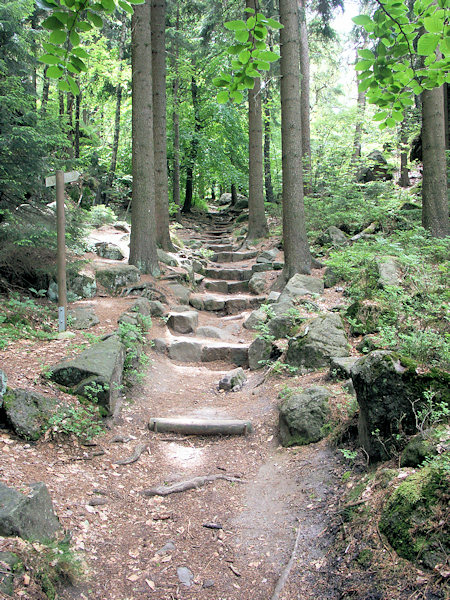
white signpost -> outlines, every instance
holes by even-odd
[[[66,173],[60,170],[57,170],[55,176],[50,176],[45,178],[45,183],[46,187],[51,187],[56,186],[56,207],[57,229],[57,272],[58,294],[58,318],[59,332],[66,331],[67,296],[66,281],[66,265],[65,222],[64,185],[66,183],[77,181],[81,173],[74,171]]]

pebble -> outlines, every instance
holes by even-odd
[[[205,588],[209,588],[214,587],[215,583],[214,580],[208,579],[204,581],[202,587]]]
[[[157,554],[163,554],[167,552],[174,551],[176,547],[173,541],[171,540],[169,540],[162,548],[157,551]]]
[[[194,576],[190,569],[186,567],[178,567],[177,569],[177,573],[180,583],[186,586],[186,587],[190,587],[192,583]]]

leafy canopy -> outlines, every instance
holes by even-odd
[[[74,77],[82,72],[88,71],[84,60],[89,57],[87,51],[81,47],[82,34],[95,28],[101,28],[103,24],[103,16],[111,14],[117,9],[133,14],[133,4],[143,4],[146,0],[35,0],[40,9],[51,11],[51,15],[43,21],[42,26],[50,32],[48,40],[42,44],[45,52],[38,60],[50,66],[47,70],[47,77],[58,80],[58,88],[62,91],[70,91],[75,95],[79,95],[79,89]]]
[[[224,23],[227,29],[234,32],[236,43],[228,47],[227,52],[231,57],[231,73],[225,72],[213,79],[213,84],[224,89],[217,94],[217,103],[224,104],[230,100],[238,103],[242,101],[244,97],[242,91],[246,89],[253,89],[256,79],[261,76],[261,71],[270,71],[270,63],[277,61],[280,58],[278,54],[267,48],[266,40],[270,29],[279,29],[283,27],[279,22],[260,13],[256,13],[254,9],[246,8],[245,12],[251,14],[247,20],[235,20]]]
[[[363,49],[358,51],[360,59],[354,67],[358,71],[359,91],[367,91],[367,100],[381,109],[373,118],[380,123],[380,129],[393,126],[403,120],[403,111],[414,104],[413,94],[418,95],[424,90],[439,87],[446,82],[450,84],[450,13],[448,0],[415,0],[412,10],[408,8],[407,3],[400,0],[377,0],[378,8],[372,16],[362,15],[353,18],[354,22],[364,28],[374,42],[373,50]]]

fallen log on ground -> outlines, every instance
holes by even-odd
[[[245,483],[246,482],[236,477],[231,477],[218,474],[213,475],[199,476],[194,478],[169,485],[156,486],[142,491],[141,493],[145,496],[166,496],[174,493],[178,493],[193,489],[196,489],[208,483],[218,480],[223,480],[232,482]]]
[[[151,431],[158,432],[169,432],[190,435],[245,435],[252,431],[252,425],[250,421],[246,421],[235,419],[200,419],[180,417],[176,418],[151,418],[148,426]]]

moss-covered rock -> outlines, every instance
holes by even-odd
[[[0,596],[4,595],[6,596],[13,597],[14,589],[14,577],[16,573],[20,573],[22,571],[21,566],[21,562],[18,556],[10,552],[2,552],[0,554]]]
[[[377,302],[370,300],[358,300],[351,304],[347,310],[345,315],[350,325],[350,330],[353,335],[375,333],[379,331],[379,324],[380,318],[385,311],[383,307]]]
[[[101,265],[96,268],[96,280],[111,293],[117,293],[121,288],[130,284],[138,282],[140,279],[140,272],[138,268],[134,266],[125,264],[113,264],[109,265]]]
[[[3,410],[8,424],[18,436],[28,440],[38,440],[48,428],[49,419],[60,410],[64,409],[64,406],[54,398],[44,396],[30,390],[20,389],[9,389],[4,396],[3,401]]]
[[[425,438],[423,434],[418,434],[410,439],[402,453],[400,463],[400,467],[418,467],[423,463],[425,459],[436,455],[437,451],[435,446],[431,440]]]
[[[286,447],[294,445],[303,445],[316,442],[325,437],[326,426],[329,418],[329,412],[328,399],[330,394],[327,389],[319,386],[315,386],[305,390],[302,394],[295,394],[286,399],[280,406],[279,411],[279,423],[280,437],[282,445]]]
[[[434,569],[439,563],[445,563],[450,551],[450,533],[445,515],[448,514],[449,490],[450,478],[447,470],[428,465],[403,480],[388,499],[384,505],[379,524],[380,530],[386,537],[391,545],[400,556],[430,569]]]

